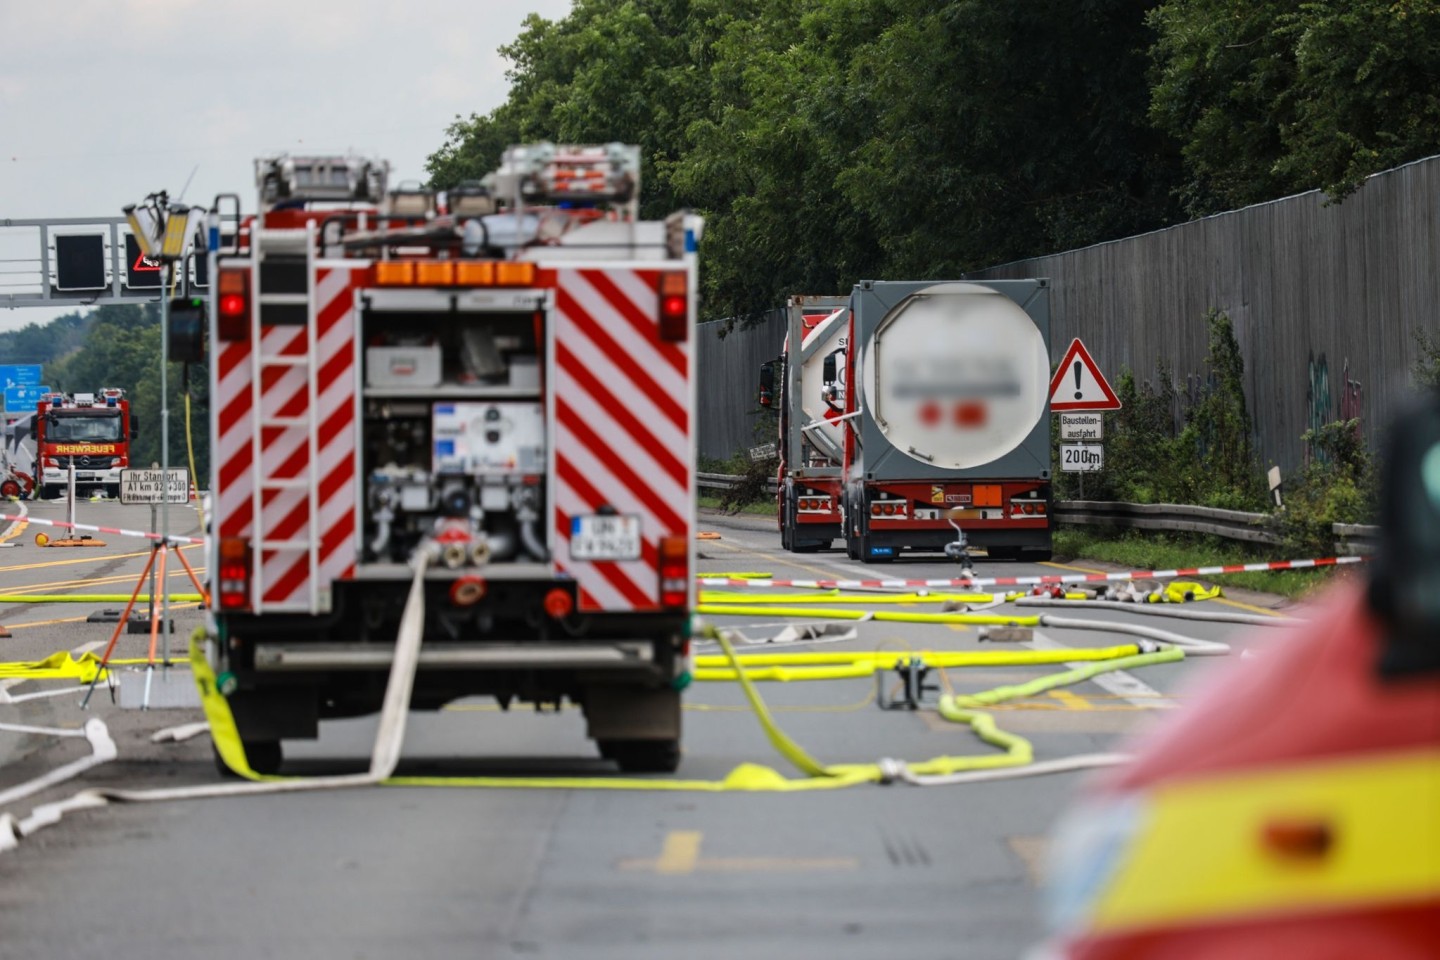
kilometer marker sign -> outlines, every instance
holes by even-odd
[[[1080,339],[1076,338],[1072,342],[1063,357],[1050,383],[1050,403],[1052,411],[1103,411],[1121,409],[1121,403]]]

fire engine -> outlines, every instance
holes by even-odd
[[[779,407],[778,523],[784,548],[798,553],[822,549],[843,537],[850,559],[887,563],[907,549],[943,551],[958,558],[967,558],[966,545],[983,546],[991,558],[1046,560],[1051,553],[1048,286],[1044,279],[984,282],[862,281],[847,298],[800,296],[790,298],[785,354],[761,367],[761,405]]]
[[[34,425],[36,456],[36,491],[41,499],[54,499],[66,489],[72,465],[77,488],[101,486],[109,496],[118,497],[121,470],[129,466],[130,442],[136,436],[137,421],[121,388],[104,388],[92,393],[49,393],[39,399]]]
[[[378,710],[417,550],[433,560],[423,581],[426,616],[412,706],[429,710],[471,694],[559,709],[564,699],[580,706],[601,754],[628,770],[673,771],[680,755],[680,692],[688,681],[688,626],[693,597],[694,319],[700,218],[682,210],[660,222],[639,219],[639,148],[538,144],[508,148],[496,173],[438,195],[415,184],[390,188],[388,163],[358,158],[278,156],[257,160],[258,213],[241,217],[235,197],[215,201],[221,222],[211,310],[215,608],[211,616],[212,654],[253,769],[273,770],[282,763],[281,739],[317,737],[319,720]]]

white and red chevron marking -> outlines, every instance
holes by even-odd
[[[1249,564],[1216,566],[1163,570],[1142,570],[1100,574],[1073,574],[1006,577],[936,579],[800,580],[748,579],[697,577],[698,581],[707,586],[723,585],[733,587],[824,589],[956,588],[988,586],[1031,586],[1053,584],[1123,581],[1141,579],[1171,579],[1196,576],[1205,577],[1234,573],[1294,570],[1363,563],[1371,558],[1362,556],[1263,562]]]
[[[690,386],[691,344],[661,341],[658,326],[658,270],[617,268],[559,269],[551,335],[552,375],[550,386],[555,469],[552,511],[556,567],[578,583],[580,609],[615,611],[656,609],[659,597],[658,552],[662,536],[690,536]],[[596,513],[603,506],[641,518],[642,557],[628,562],[574,561],[569,553],[572,518]]]
[[[261,364],[258,411],[254,396],[252,343],[222,343],[216,354],[217,463],[216,526],[221,535],[293,542],[294,546],[261,550],[258,591],[264,609],[309,610],[311,597],[311,544],[318,542],[318,587],[352,576],[357,554],[355,536],[355,345],[354,287],[357,265],[319,266],[312,287],[316,314],[314,364],[316,383],[313,411],[306,366]],[[308,357],[311,347],[310,330],[304,326],[261,326],[261,358]],[[254,494],[261,481],[303,481],[294,488],[261,490],[259,525],[254,518]],[[308,488],[312,478],[317,490],[318,517],[312,517]],[[285,422],[312,417],[316,428],[314,441],[303,423]],[[259,416],[258,456],[254,437]]]

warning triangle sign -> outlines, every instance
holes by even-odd
[[[159,272],[162,268],[162,262],[150,259],[140,252],[131,268],[132,272]]]
[[[1103,411],[1121,409],[1121,403],[1081,341],[1077,338],[1071,342],[1050,383],[1050,402],[1052,411]]]

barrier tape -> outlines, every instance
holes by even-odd
[[[718,584],[733,587],[789,588],[819,590],[841,589],[970,588],[989,586],[1028,586],[1069,583],[1110,582],[1138,579],[1172,579],[1182,577],[1205,577],[1237,573],[1297,570],[1363,563],[1371,558],[1362,556],[1349,556],[1301,560],[1294,560],[1163,570],[1141,570],[1102,574],[1085,573],[1031,576],[936,579],[795,580],[719,578],[707,578],[703,581],[710,586]]]
[[[32,515],[20,515],[0,514],[0,521],[21,522],[76,531],[87,531],[122,536],[148,539],[154,541],[167,540],[172,543],[183,544],[205,544],[205,539],[174,535],[167,536],[158,533],[76,523],[36,518]]]

